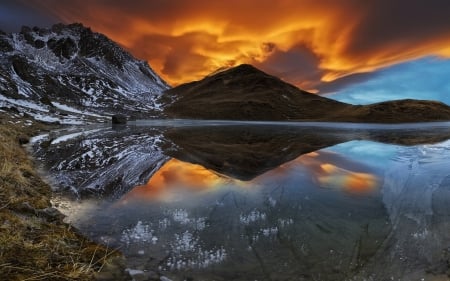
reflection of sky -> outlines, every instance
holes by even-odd
[[[352,159],[356,159],[357,161],[365,164],[371,167],[380,169],[386,166],[387,162],[395,155],[398,149],[398,146],[367,141],[349,141],[351,142],[342,143],[326,149],[329,151],[332,151],[346,156]]]
[[[365,104],[396,99],[405,99],[407,98],[416,99],[439,100],[450,105],[450,81],[449,77],[450,69],[450,59],[442,59],[431,57],[426,58],[400,64],[386,69],[380,72],[367,81],[347,87],[334,94],[327,95],[327,97],[341,101],[354,104]]]

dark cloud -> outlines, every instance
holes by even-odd
[[[319,83],[316,87],[320,94],[327,94],[336,92],[347,87],[351,85],[362,83],[370,79],[377,77],[378,73],[379,72],[369,72],[367,73],[357,73],[342,77],[330,82],[325,82]]]
[[[450,1],[446,0],[429,0],[425,1],[421,0],[397,1],[387,0],[378,0],[376,1],[365,1],[368,3],[363,17],[352,33],[348,42],[346,52],[355,56],[363,56],[381,50],[394,54],[398,52],[406,51],[414,45],[423,45],[427,42],[433,42],[439,38],[446,39],[450,37]]]
[[[0,29],[7,32],[18,32],[22,26],[26,25],[31,26],[35,26],[46,27],[56,23],[58,19],[47,14],[42,13],[33,7],[31,7],[25,3],[15,0],[2,0],[0,6]]]
[[[271,50],[272,54],[263,61],[254,63],[255,66],[265,71],[297,85],[302,88],[307,90],[311,90],[315,89],[324,71],[318,68],[320,60],[309,48],[303,45],[296,45],[286,51],[279,50],[275,47]]]

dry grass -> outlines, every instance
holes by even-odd
[[[23,126],[23,119],[13,119],[8,115],[0,113],[0,272],[1,280],[93,280],[95,272],[99,271],[107,260],[118,254],[106,248],[93,243],[80,235],[68,225],[62,222],[62,218],[45,211],[50,207],[51,189],[37,174],[24,148],[19,145],[18,139],[36,134],[38,130],[47,128],[44,124],[35,123],[31,126]]]

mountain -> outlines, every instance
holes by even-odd
[[[245,64],[208,76],[201,80],[181,85],[166,91],[164,98],[172,102],[166,107],[165,112],[169,117],[203,119],[250,120],[283,120],[318,119],[324,116],[347,110],[350,105],[309,93],[285,82],[278,78],[265,73],[248,64]]]
[[[82,120],[102,120],[102,116],[120,113],[130,115],[141,114],[141,118],[159,116],[161,109],[156,100],[169,86],[150,68],[147,62],[138,60],[104,35],[94,32],[80,24],[57,24],[48,29],[23,27],[19,33],[0,33],[0,108],[11,108],[40,120],[65,123],[76,123]]]
[[[441,102],[428,100],[421,100],[405,99],[403,100],[397,100],[381,102],[362,106],[360,105],[353,106],[352,110],[345,112],[340,116],[336,116],[336,120],[355,122],[377,122],[388,123],[411,122],[439,121],[450,120],[450,107]]]
[[[162,97],[162,101],[166,104],[165,113],[168,117],[175,118],[210,119],[243,120],[310,121],[328,121],[390,123],[450,120],[450,107],[442,103],[434,101],[405,100],[391,101],[368,105],[351,105],[306,92],[275,77],[267,74],[250,65],[244,64],[209,76],[201,80],[192,82],[167,90]]]

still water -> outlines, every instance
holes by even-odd
[[[123,252],[133,273],[149,272],[175,280],[448,280],[450,257],[450,139],[449,128],[366,130],[359,128],[342,129],[294,128],[287,126],[250,126],[246,125],[169,128],[127,128],[119,134],[101,132],[101,136],[120,140],[144,136],[141,145],[146,147],[144,155],[152,155],[156,157],[135,157],[130,169],[141,166],[148,172],[148,177],[139,185],[124,189],[120,180],[115,181],[117,186],[107,185],[119,192],[68,199],[70,191],[62,191],[57,203],[70,222],[91,238]],[[99,136],[95,134],[76,141],[92,144]],[[93,161],[99,154],[93,150]],[[60,169],[52,175],[66,172]]]

